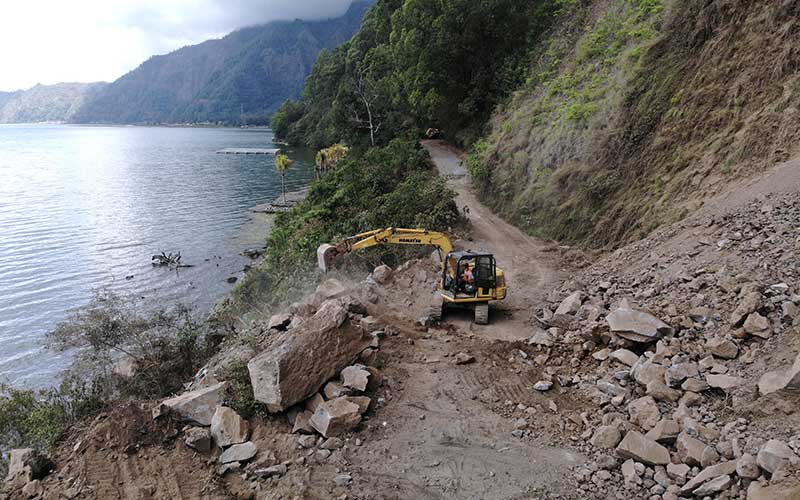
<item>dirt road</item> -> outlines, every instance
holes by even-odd
[[[311,496],[320,495],[337,470],[345,470],[353,475],[352,492],[360,499],[435,499],[462,500],[574,498],[572,467],[585,461],[585,457],[569,449],[549,445],[570,440],[563,432],[562,410],[573,411],[581,405],[563,392],[538,393],[532,386],[544,377],[542,367],[530,361],[537,353],[531,347],[517,341],[531,337],[534,306],[545,291],[562,277],[553,255],[542,251],[549,243],[528,236],[495,215],[472,195],[458,155],[442,143],[425,142],[440,172],[458,194],[458,202],[472,223],[473,240],[455,242],[457,247],[491,251],[506,271],[511,288],[508,300],[493,307],[489,326],[473,325],[471,313],[451,312],[446,315],[442,328],[420,331],[414,320],[427,303],[425,292],[434,290],[437,273],[433,262],[421,262],[395,273],[394,284],[379,291],[383,298],[372,313],[400,330],[399,335],[388,337],[380,349],[386,381],[385,405],[376,411],[377,421],[370,422],[361,437],[365,443],[352,449],[345,463],[332,464],[305,483]],[[474,353],[475,362],[464,365],[453,364],[456,353]]]
[[[457,248],[492,252],[495,256],[498,264],[506,273],[509,290],[508,298],[500,303],[494,303],[488,326],[474,325],[469,314],[453,313],[446,319],[451,322],[455,321],[463,329],[471,330],[484,337],[506,340],[517,340],[529,337],[535,307],[542,297],[545,290],[562,279],[565,273],[559,270],[559,263],[552,254],[544,251],[548,246],[552,248],[553,244],[530,236],[506,222],[477,200],[470,188],[467,173],[461,163],[462,159],[459,153],[445,143],[438,141],[426,141],[422,144],[429,152],[441,176],[448,180],[448,184],[457,194],[457,203],[470,221],[473,231],[473,241],[456,241]]]

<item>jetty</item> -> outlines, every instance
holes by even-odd
[[[216,151],[217,154],[254,155],[277,155],[280,151],[280,149],[254,148],[227,148]]]

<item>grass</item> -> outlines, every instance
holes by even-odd
[[[550,112],[550,121],[564,119],[576,125],[583,125],[598,112],[608,94],[614,86],[613,75],[621,70],[628,70],[640,59],[644,49],[656,36],[655,24],[663,8],[663,0],[625,0],[619,10],[610,11],[593,23],[577,41],[574,58],[570,59],[569,45],[559,50],[554,44],[546,49],[538,65],[527,79],[529,88],[539,88],[545,97],[541,112],[536,114],[537,124],[546,124],[547,120],[543,118],[543,111]],[[573,4],[572,9],[581,9],[577,4]]]
[[[509,107],[514,116],[505,116],[488,140],[477,144],[467,162],[472,182],[492,194],[483,198],[494,209],[524,224],[529,232],[574,241],[582,239],[611,223],[618,232],[633,224],[626,214],[629,210],[638,211],[651,202],[645,193],[633,193],[615,202],[616,193],[622,188],[637,190],[636,184],[625,180],[623,173],[575,155],[603,134],[605,128],[614,127],[613,117],[623,106],[627,81],[642,73],[642,61],[655,40],[664,5],[663,0],[619,0],[597,15],[590,5],[580,2],[563,2],[562,27],[545,40],[536,64],[530,70],[524,90]]]

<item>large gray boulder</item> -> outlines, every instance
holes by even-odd
[[[222,448],[247,441],[249,434],[249,427],[248,422],[239,415],[232,408],[220,406],[216,410],[212,418],[210,431],[218,447]]]
[[[680,491],[681,495],[690,495],[702,485],[719,477],[729,475],[735,473],[737,462],[732,460],[733,461],[727,461],[708,467],[707,467],[681,487]]]
[[[730,321],[730,326],[734,328],[742,325],[750,314],[755,312],[761,305],[762,298],[761,293],[755,291],[751,291],[744,296],[731,316]]]
[[[635,342],[644,343],[648,343],[657,340],[663,335],[670,335],[674,330],[666,323],[648,313],[620,307],[607,316],[606,319],[611,331],[622,337]]]
[[[244,462],[249,460],[256,456],[258,452],[257,446],[252,441],[248,441],[244,443],[233,445],[220,455],[219,460],[220,463],[224,464],[236,462]]]
[[[760,467],[771,474],[782,467],[792,462],[797,462],[798,458],[791,448],[781,441],[773,438],[763,445],[757,455],[757,462]]]
[[[311,397],[343,368],[355,361],[361,352],[370,345],[371,337],[365,334],[362,329],[348,321],[348,304],[346,299],[331,299],[321,305],[315,315],[290,331],[274,337],[272,344],[248,363],[255,399],[265,404],[270,412],[279,412]]]
[[[782,483],[765,486],[754,480],[749,486],[747,490],[747,500],[797,500],[800,496],[800,484],[795,482],[786,484]]]
[[[210,453],[212,441],[209,429],[204,427],[191,427],[185,431],[185,444],[189,447],[201,453]]]
[[[759,392],[764,395],[783,390],[788,390],[795,391],[800,390],[800,353],[796,358],[792,367],[788,370],[780,370],[768,372],[763,375],[758,382]]]
[[[744,384],[744,380],[738,377],[726,375],[708,374],[706,377],[706,381],[711,388],[716,388],[724,390],[732,390],[737,388]]]
[[[348,432],[358,425],[361,420],[361,407],[356,403],[349,400],[345,396],[327,401],[319,405],[310,420],[310,425],[323,436],[327,438],[339,436]]]
[[[348,292],[344,285],[340,281],[333,279],[328,279],[319,285],[314,293],[310,297],[309,301],[314,307],[318,307],[325,302],[331,299],[338,298],[345,296]]]
[[[636,431],[630,431],[625,436],[620,444],[616,447],[616,454],[623,459],[632,459],[636,461],[651,465],[666,465],[670,463],[670,455],[668,449]]]
[[[8,472],[6,480],[8,482],[19,480],[23,483],[33,480],[44,478],[53,468],[53,464],[51,460],[36,450],[28,448],[24,449],[12,449],[9,454],[9,459]]]
[[[168,399],[164,401],[153,410],[153,417],[156,418],[169,411],[176,412],[183,420],[203,426],[210,426],[214,413],[223,400],[224,393],[228,386],[227,382],[221,382],[210,386],[187,392],[173,398]]]
[[[705,466],[715,463],[719,458],[718,452],[715,449],[684,431],[679,434],[676,441],[676,445],[677,453],[682,462],[691,466]]]
[[[653,397],[649,396],[645,396],[630,402],[627,407],[631,423],[637,425],[647,431],[652,430],[661,419],[659,407]]]
[[[575,315],[579,311],[582,304],[584,293],[580,291],[576,291],[562,301],[555,313],[555,315]]]

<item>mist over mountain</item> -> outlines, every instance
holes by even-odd
[[[64,122],[71,121],[82,106],[108,84],[100,82],[96,83],[63,83],[52,85],[37,85],[27,90],[12,92],[0,92],[0,123]]]

